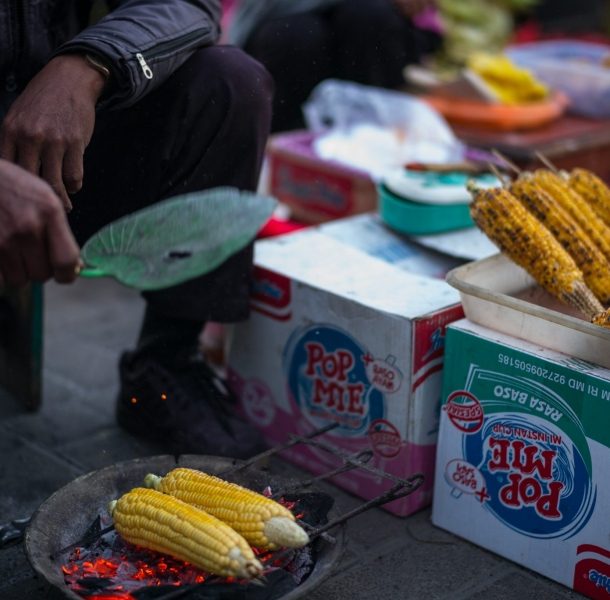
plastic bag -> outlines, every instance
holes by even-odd
[[[410,162],[427,162],[442,163],[458,161],[464,157],[464,148],[441,115],[422,101],[408,94],[337,80],[326,80],[316,87],[304,107],[305,120],[309,129],[317,134],[314,150],[323,158],[338,161],[366,171],[376,179],[382,179],[385,174]]]

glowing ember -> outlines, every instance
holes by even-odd
[[[124,542],[113,529],[86,547],[78,547],[70,553],[67,563],[61,566],[66,584],[81,597],[98,600],[137,600],[132,593],[147,587],[198,585],[210,581],[229,584],[237,582],[234,578],[222,578],[205,572],[183,561]],[[311,549],[307,548],[297,551],[271,551],[254,548],[257,557],[266,566],[265,576],[281,569],[286,570],[294,576],[296,585],[307,576],[313,564]],[[281,501],[287,508],[292,509],[296,506],[297,502]]]
[[[184,562],[144,549],[125,543],[114,531],[105,535],[88,548],[78,548],[72,552],[66,564],[61,567],[68,586],[84,598],[93,597],[92,590],[96,591],[94,598],[134,599],[130,593],[144,586],[189,585],[203,583],[210,575]],[[103,590],[104,594],[100,595],[99,590]]]

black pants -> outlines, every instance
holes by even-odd
[[[245,50],[267,68],[275,80],[276,89],[272,129],[278,131],[303,127],[301,107],[315,86],[326,78],[337,78],[378,87],[395,88],[404,83],[402,72],[405,65],[418,62],[424,54],[436,49],[441,39],[436,35],[418,30],[394,6],[392,0],[345,0],[334,7],[321,11],[312,11],[275,19],[261,25],[246,43]]]
[[[74,233],[81,244],[104,225],[122,216],[174,195],[225,185],[253,191],[257,183],[270,123],[272,84],[269,75],[261,65],[236,48],[218,46],[199,50],[159,88],[128,109],[99,112],[92,140],[85,154],[84,188],[73,197],[74,208],[69,218]],[[201,278],[164,290],[144,293],[145,298],[156,312],[170,317],[227,322],[241,320],[248,315],[249,278],[252,260],[251,246],[229,259],[213,272]]]

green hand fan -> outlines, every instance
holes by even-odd
[[[252,241],[260,229],[270,217],[277,203],[275,199],[227,187],[223,187],[174,197],[110,223],[88,240],[81,253],[85,266],[80,274],[85,277],[112,276],[125,285],[142,290],[156,290],[176,285],[209,272]]]

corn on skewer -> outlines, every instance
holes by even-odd
[[[250,579],[261,576],[263,569],[246,540],[231,528],[211,515],[178,499],[150,489],[135,488],[110,504],[109,511],[112,515],[117,532],[128,542],[178,558],[214,574]]]
[[[309,543],[309,536],[296,522],[294,515],[282,505],[260,494],[203,472],[184,468],[176,468],[162,478],[152,474],[146,476],[145,485],[159,491],[176,497],[194,506],[201,508],[233,528],[254,546],[267,549],[282,547],[299,548]]]
[[[598,216],[604,221],[606,225],[610,226],[610,190],[604,181],[588,170],[578,168],[573,170],[567,175],[567,179],[571,188],[583,197],[587,203],[591,206]]]
[[[523,174],[510,185],[509,190],[553,235],[574,260],[583,274],[585,282],[599,300],[604,304],[610,303],[610,265],[602,253],[578,224],[552,197],[536,184],[530,174]]]
[[[566,210],[582,228],[609,261],[610,259],[610,229],[581,195],[571,188],[569,184],[559,175],[544,169],[540,169],[533,172],[532,176],[535,182],[550,195],[554,198],[556,202]]]
[[[572,258],[552,235],[508,190],[501,188],[481,190],[473,186],[468,186],[474,198],[471,207],[472,218],[479,227],[510,259],[523,268],[547,291],[565,303],[572,305],[591,319],[604,312],[604,308],[584,282],[583,275]]]

